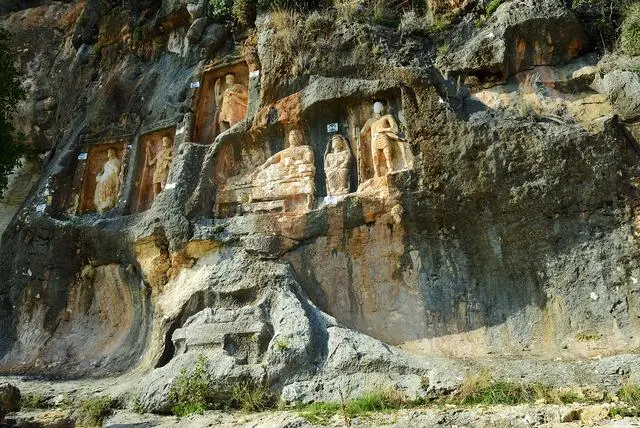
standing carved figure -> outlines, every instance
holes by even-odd
[[[148,145],[146,149],[146,166],[151,167],[155,165],[153,176],[153,187],[154,197],[158,195],[164,188],[168,175],[173,155],[172,143],[170,138],[166,136],[162,138],[162,148],[154,158],[151,158],[151,153]]]
[[[377,159],[381,153],[383,155],[387,174],[393,172],[393,147],[394,143],[399,148],[405,167],[409,165],[405,153],[404,140],[398,135],[399,129],[397,122],[391,114],[384,115],[384,105],[380,102],[375,102],[373,108],[373,117],[366,122],[361,131],[361,137],[364,137],[370,130],[371,136],[371,152],[375,178],[381,176],[380,167],[383,163]]]
[[[349,174],[353,159],[346,140],[342,135],[336,134],[331,137],[330,144],[327,145],[324,157],[324,165],[326,177],[327,190],[328,196],[337,196],[344,195],[349,193]],[[332,152],[328,152],[331,146]]]
[[[220,78],[215,85],[216,101],[219,108],[219,113],[217,121],[220,134],[230,128],[237,123],[245,118],[247,112],[248,100],[248,91],[245,85],[235,82],[235,76],[232,74],[227,74],[225,78],[225,87],[222,91],[222,83]]]
[[[101,172],[96,175],[96,186],[94,196],[94,204],[98,212],[102,213],[112,208],[116,205],[120,187],[120,180],[121,162],[116,156],[115,150],[108,148],[107,155],[107,160],[102,167]]]

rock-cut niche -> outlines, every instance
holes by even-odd
[[[122,139],[115,139],[93,144],[83,145],[81,150],[77,157],[77,163],[71,193],[66,211],[72,215],[80,213],[105,213],[116,207],[121,196],[128,157],[127,142]]]
[[[155,131],[142,135],[139,140],[139,151],[136,169],[136,180],[134,184],[134,196],[132,200],[131,213],[137,213],[148,210],[159,193],[165,188],[173,158],[173,151],[174,139],[176,131],[175,127]]]
[[[246,64],[243,62],[222,67],[210,67],[205,70],[201,83],[197,100],[193,142],[204,144],[211,144],[216,136],[229,129],[246,117],[248,106],[248,90],[249,72]]]

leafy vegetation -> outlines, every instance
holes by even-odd
[[[225,391],[217,391],[212,384],[212,379],[207,370],[207,359],[203,356],[199,356],[191,372],[183,369],[170,388],[169,397],[172,403],[172,413],[177,416],[185,416],[191,414],[202,414],[207,410],[222,408],[238,408],[247,411],[262,411],[274,407],[276,403],[273,396],[266,385],[257,386],[249,382],[237,384]]]
[[[116,402],[110,396],[107,395],[96,398],[87,400],[82,403],[82,413],[86,422],[94,426],[101,426],[105,418],[111,415],[116,404]]]
[[[21,408],[28,409],[44,409],[50,407],[48,404],[48,399],[43,395],[39,393],[26,393],[21,395]]]
[[[636,55],[640,55],[640,2],[635,2],[627,7],[624,13],[624,19],[621,30],[621,47],[624,53],[634,56]]]
[[[601,47],[610,48],[614,45],[620,36],[620,32],[626,9],[639,2],[632,0],[572,0],[572,8],[579,18],[585,25],[587,32],[592,40],[600,41]]]
[[[336,414],[342,412],[345,419],[353,418],[375,412],[380,412],[391,411],[403,408],[413,408],[423,403],[420,401],[409,401],[403,394],[398,391],[389,389],[382,389],[369,392],[358,398],[342,403],[313,403],[308,406],[298,409],[299,415],[310,423],[317,425],[327,425]]]
[[[486,5],[485,10],[485,16],[490,17],[503,2],[504,4],[504,0],[492,0]]]
[[[22,88],[20,83],[18,70],[14,67],[14,61],[15,55],[9,46],[10,34],[5,30],[0,27],[0,197],[6,188],[8,183],[8,176],[20,162],[20,158],[25,154],[26,149],[23,142],[24,137],[16,133],[16,131],[11,122],[12,115],[16,112],[17,104],[26,97],[26,93]]]
[[[188,372],[183,368],[180,374],[172,384],[169,393],[169,398],[173,404],[172,409],[173,414],[179,416],[184,416],[194,413],[202,414],[207,409],[211,406],[212,402],[210,382],[211,382],[210,376],[206,368],[207,362],[205,356],[199,356],[192,372]]]

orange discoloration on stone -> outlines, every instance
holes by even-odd
[[[254,118],[254,121],[252,127],[252,133],[261,132],[259,131],[267,126],[273,114],[273,109],[277,110],[278,118],[279,123],[286,127],[294,127],[300,125],[301,109],[301,92],[298,92],[265,107],[258,111]]]

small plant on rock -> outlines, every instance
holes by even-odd
[[[86,422],[95,426],[100,426],[104,420],[106,418],[112,414],[117,402],[109,396],[105,395],[97,398],[86,400],[82,403],[82,414]]]
[[[172,409],[173,414],[179,416],[185,416],[189,414],[196,413],[201,414],[208,409],[211,402],[211,378],[206,368],[207,364],[207,358],[201,355],[198,358],[195,364],[194,369],[190,372],[183,368],[179,375],[171,385],[169,393],[169,398],[173,404]]]
[[[232,389],[232,395],[235,406],[243,410],[251,412],[258,412],[273,408],[276,404],[275,397],[270,392],[266,385],[253,385],[247,382],[235,385]]]
[[[626,9],[624,15],[624,20],[621,29],[621,37],[620,41],[623,52],[632,56],[640,55],[640,2],[635,2]]]
[[[49,407],[47,397],[46,397],[39,393],[27,393],[21,395],[21,408],[28,409],[44,409]]]

